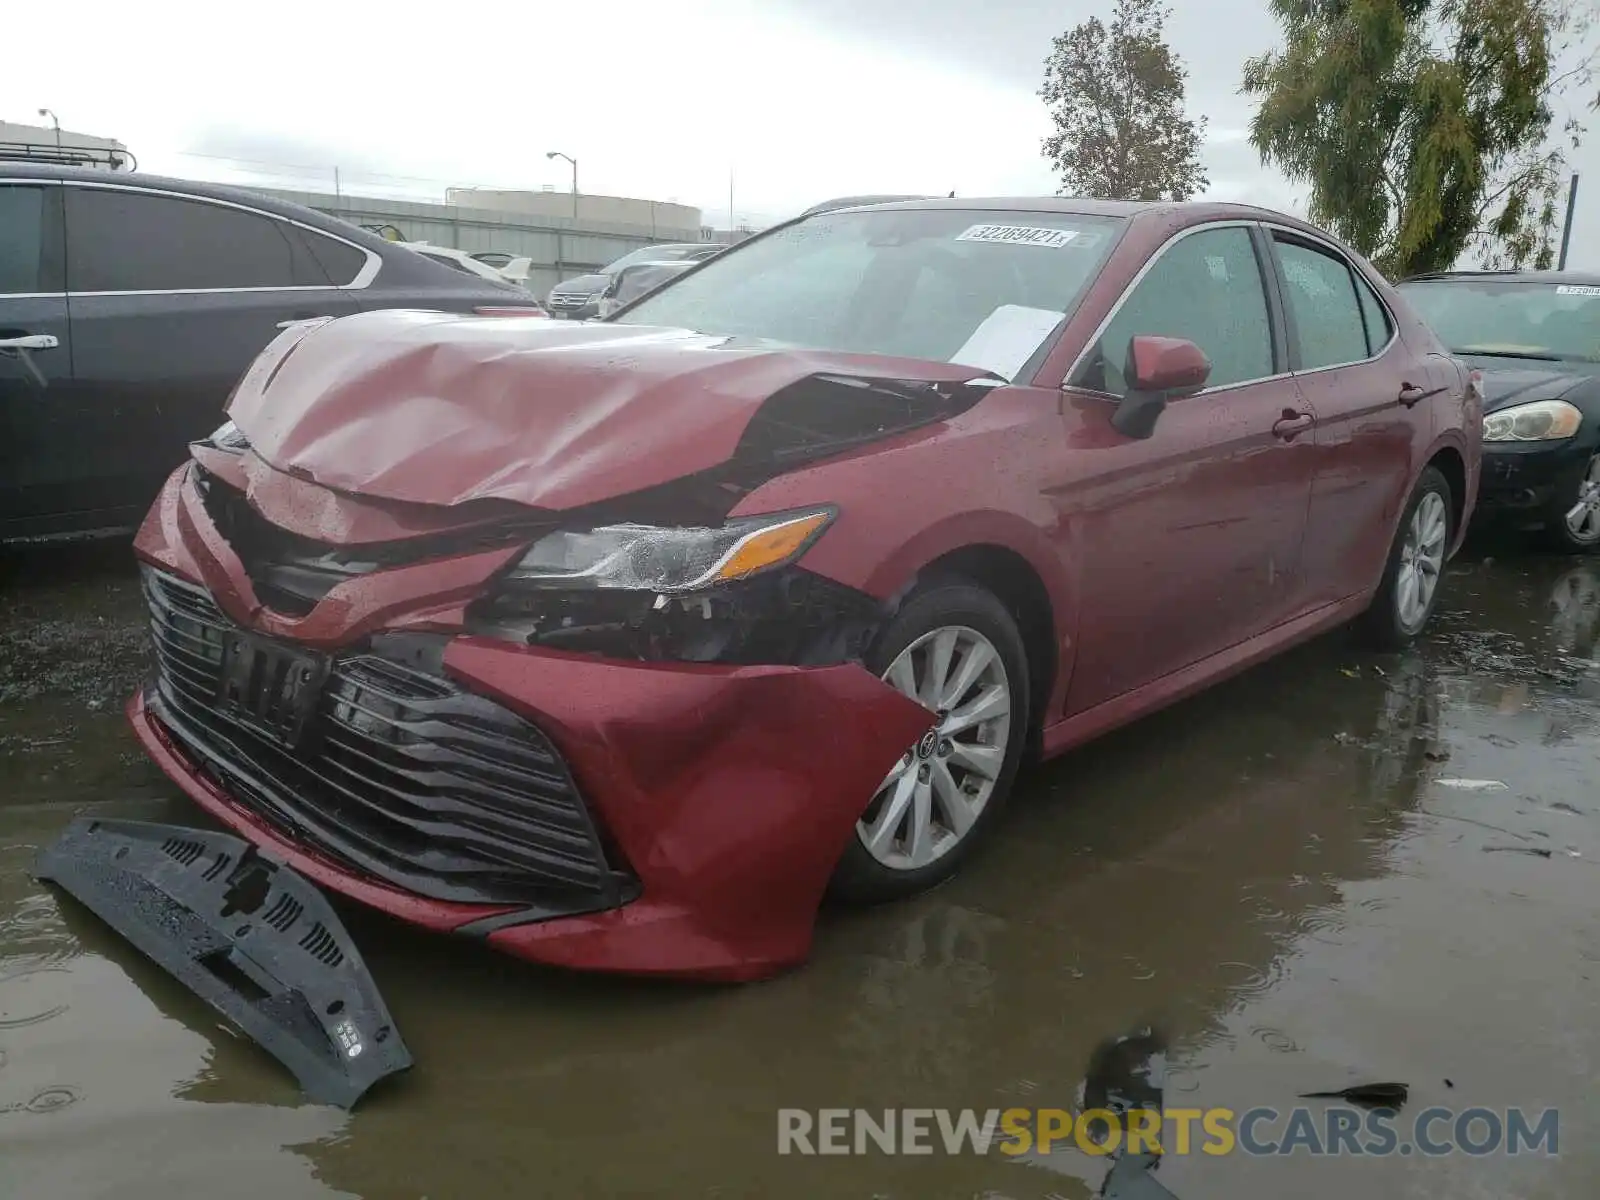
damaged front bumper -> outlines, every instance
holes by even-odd
[[[893,763],[928,727],[933,715],[854,663],[808,666],[628,661],[466,634],[465,598],[452,574],[450,604],[418,580],[422,567],[377,572],[337,588],[295,627],[282,618],[244,619],[255,604],[248,579],[174,482],[139,539],[157,652],[158,676],[128,706],[134,732],[155,762],[210,814],[325,887],[429,929],[475,935],[516,956],[565,967],[734,981],[764,977],[805,960],[822,894],[863,808]],[[334,636],[328,624],[341,609],[352,623],[347,636]]]
[[[569,967],[734,981],[763,977],[805,960],[817,907],[864,805],[897,757],[928,727],[929,713],[855,665],[819,668],[639,666],[459,638],[444,649],[444,677],[544,730],[574,779],[572,801],[594,822],[591,886],[556,877],[537,853],[503,833],[503,854],[486,844],[476,849],[507,864],[496,878],[452,843],[473,829],[465,812],[430,814],[426,795],[403,797],[374,779],[359,781],[316,756],[288,781],[248,751],[253,735],[238,732],[227,746],[184,720],[158,684],[130,702],[134,732],[156,763],[208,812],[322,885],[423,927],[484,937],[494,947],[528,959]],[[455,781],[435,778],[426,785],[450,787]]]

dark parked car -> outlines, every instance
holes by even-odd
[[[602,301],[598,315],[607,316],[665,284],[669,280],[695,267],[697,263],[691,260],[661,262],[644,261],[631,264],[618,272],[614,283]]]
[[[600,322],[573,323],[374,313],[293,327],[263,353],[229,404],[230,426],[170,477],[137,537],[160,666],[129,710],[136,735],[160,767],[214,817],[320,884],[433,930],[465,933],[532,960],[606,970],[735,979],[766,975],[805,958],[823,893],[869,900],[909,895],[948,877],[993,828],[1025,755],[1054,755],[1335,626],[1357,619],[1379,644],[1401,646],[1425,627],[1477,490],[1481,412],[1469,374],[1365,261],[1306,223],[1251,207],[1034,199],[922,202],[816,215],[757,235]]]
[[[135,527],[165,477],[185,457],[188,442],[211,433],[239,376],[287,321],[393,306],[469,312],[483,308],[527,312],[538,303],[520,288],[463,275],[356,227],[308,209],[225,187],[142,175],[14,163],[0,168],[0,539]]]
[[[1484,469],[1478,511],[1481,522],[1537,530],[1549,544],[1562,551],[1590,551],[1600,544],[1600,275],[1545,271],[1541,272],[1451,272],[1419,276],[1401,283],[1399,289],[1453,351],[1482,373],[1485,394]]]
[[[695,243],[680,243],[651,246],[632,251],[596,272],[560,282],[548,295],[547,306],[552,316],[574,319],[588,319],[599,315],[603,302],[613,291],[620,273],[632,265],[648,262],[684,261],[693,263],[708,259],[725,248],[719,244]]]

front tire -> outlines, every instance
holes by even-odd
[[[891,686],[941,714],[926,734],[903,754],[868,803],[836,868],[829,892],[838,898],[866,904],[912,896],[950,878],[993,828],[1009,794],[1027,739],[1030,692],[1026,651],[1014,617],[994,595],[970,582],[952,579],[934,582],[914,592],[876,641],[865,664]]]
[[[1554,501],[1546,525],[1546,539],[1551,549],[1568,554],[1588,553],[1600,545],[1600,452],[1589,459],[1574,491]]]
[[[1425,628],[1437,602],[1439,585],[1453,534],[1452,496],[1448,482],[1437,468],[1429,466],[1421,474],[1400,521],[1380,586],[1364,617],[1365,632],[1372,643],[1380,649],[1397,650],[1409,644]]]

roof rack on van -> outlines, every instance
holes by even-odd
[[[0,160],[29,162],[56,166],[97,167],[113,170],[137,171],[137,160],[131,151],[121,148],[95,148],[79,146],[63,146],[50,142],[22,142],[0,141]]]

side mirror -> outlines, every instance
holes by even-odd
[[[1211,364],[1203,351],[1194,343],[1186,339],[1138,334],[1130,340],[1124,372],[1129,388],[1127,395],[1120,401],[1111,419],[1112,426],[1127,437],[1149,438],[1156,422],[1169,400],[1190,396],[1200,391],[1208,380]]]

